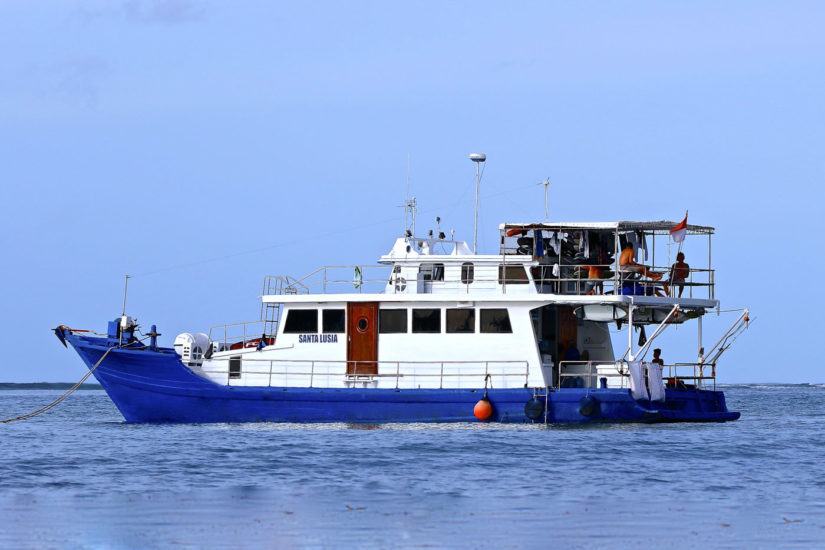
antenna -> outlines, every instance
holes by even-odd
[[[405,237],[415,237],[415,217],[417,209],[417,202],[415,197],[409,198],[410,168],[410,155],[408,152],[408,157],[406,183],[405,199],[403,207],[404,209],[404,227],[405,225],[404,233]],[[411,219],[407,218],[409,213]]]
[[[415,237],[415,220],[417,209],[417,200],[414,196],[410,199],[405,201],[404,207],[405,209],[405,236],[410,237]],[[410,223],[407,222],[407,215],[408,211],[410,216]]]
[[[125,275],[125,283],[124,290],[123,305],[122,316],[125,315],[126,302],[128,286],[128,280],[132,277],[128,275]]]
[[[474,224],[474,246],[473,250],[474,254],[477,254],[477,235],[478,213],[478,201],[480,180],[481,178],[480,165],[486,162],[486,155],[482,153],[474,153],[469,155],[470,160],[476,163],[476,167],[477,171],[476,176],[475,209]]]
[[[549,204],[548,199],[549,189],[549,185],[550,181],[548,176],[544,181],[538,183],[537,185],[545,185],[545,221],[549,223]]]

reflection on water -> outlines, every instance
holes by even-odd
[[[116,411],[101,391],[79,392],[51,412],[29,421],[0,426],[0,547],[23,547],[288,546],[535,546],[594,547],[617,546],[736,547],[818,546],[825,542],[825,474],[821,428],[825,412],[825,390],[820,386],[727,387],[729,409],[743,412],[741,421],[725,424],[600,426],[588,429],[536,425],[450,424],[369,425],[319,424],[126,425]],[[41,407],[60,391],[0,391],[0,417],[10,417]]]

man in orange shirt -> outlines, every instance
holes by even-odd
[[[588,269],[588,280],[585,285],[586,293],[588,295],[603,294],[603,284],[600,280],[602,276],[601,266],[591,265]]]

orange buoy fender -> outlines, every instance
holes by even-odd
[[[493,413],[493,408],[491,403],[485,395],[483,398],[477,402],[473,410],[474,414],[479,420],[484,421],[489,420]]]

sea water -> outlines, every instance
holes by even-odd
[[[0,548],[401,547],[738,548],[825,547],[825,385],[741,385],[725,387],[729,409],[742,411],[741,420],[723,424],[614,425],[586,427],[482,424],[409,424],[403,425],[289,424],[136,425],[125,423],[103,391],[77,391],[56,408],[30,420],[0,426]],[[7,385],[0,393],[0,419],[35,410],[63,393],[55,390],[21,390]]]

